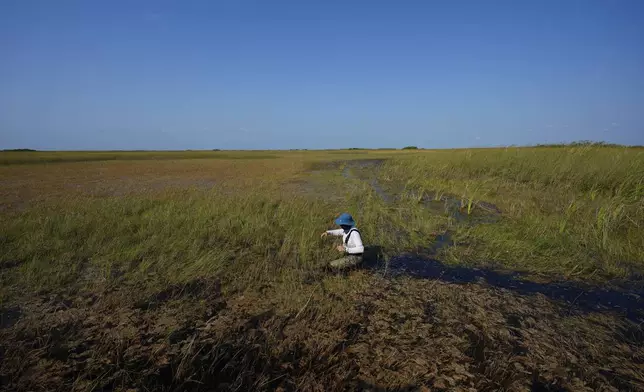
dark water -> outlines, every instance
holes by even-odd
[[[480,208],[478,203],[473,206],[472,213],[468,214],[466,207],[462,207],[461,200],[454,196],[446,195],[436,199],[429,196],[421,198],[423,207],[439,215],[446,215],[456,222],[471,225],[486,223],[497,223],[501,217],[500,213],[494,205],[495,210],[489,209],[485,209]],[[481,202],[487,205],[493,206],[491,203]]]
[[[369,160],[360,160],[350,161],[346,163],[344,168],[342,171],[342,176],[347,179],[358,179],[368,181],[375,193],[386,203],[392,203],[394,200],[394,196],[385,191],[377,179],[375,170],[372,171],[369,175],[365,175],[364,171],[368,169],[377,169],[381,166],[384,160],[378,159],[371,159]],[[360,175],[353,173],[356,171],[360,172]]]
[[[16,306],[8,308],[0,308],[0,329],[10,328],[12,326],[20,319],[22,313],[19,307]]]
[[[445,215],[453,219],[459,223],[469,224],[494,223],[500,219],[501,212],[496,206],[491,203],[482,201],[474,203],[472,213],[468,214],[466,209],[462,204],[461,199],[453,195],[438,195],[430,192],[422,197],[420,201],[424,207],[433,212],[440,215]],[[347,179],[357,179],[368,182],[378,197],[379,197],[387,204],[391,204],[401,196],[402,190],[398,192],[389,192],[384,189],[377,179],[377,171],[384,162],[382,159],[366,159],[364,160],[357,160],[347,161],[342,172],[342,176]]]
[[[644,322],[644,291],[641,283],[623,282],[609,286],[597,286],[575,282],[561,281],[542,283],[527,280],[525,274],[517,272],[502,272],[484,268],[474,268],[459,266],[450,266],[430,257],[413,254],[402,254],[385,261],[373,257],[365,259],[364,268],[372,270],[389,278],[404,276],[420,279],[429,279],[458,284],[485,284],[490,286],[515,292],[522,295],[534,295],[541,294],[552,300],[563,302],[575,309],[587,312],[614,311],[633,321]],[[436,246],[446,246],[450,245],[450,239],[446,235]]]

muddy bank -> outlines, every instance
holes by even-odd
[[[460,281],[460,271],[441,271],[438,279],[418,279],[403,275],[391,280],[360,269],[342,277],[326,277],[311,282],[293,296],[309,296],[305,306],[289,311],[277,299],[279,287],[267,287],[263,291],[223,295],[216,281],[195,281],[137,298],[134,292],[68,293],[39,297],[22,305],[18,321],[0,330],[1,390],[83,391],[96,390],[186,390],[195,391],[218,390],[407,390],[528,391],[532,390],[593,391],[641,390],[644,386],[644,332],[639,325],[610,312],[577,312],[562,302],[475,280]],[[347,279],[346,285],[337,286],[337,279]]]

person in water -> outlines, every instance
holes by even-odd
[[[347,213],[342,213],[334,222],[341,227],[340,229],[328,230],[322,233],[321,237],[325,237],[329,235],[336,236],[342,236],[342,245],[337,246],[337,250],[344,253],[343,257],[330,262],[330,268],[338,270],[356,266],[362,262],[364,248],[359,230],[355,226],[355,222],[351,215]]]

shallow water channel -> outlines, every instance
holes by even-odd
[[[490,269],[447,265],[434,258],[438,250],[453,245],[452,232],[448,231],[437,236],[425,254],[409,253],[397,255],[384,262],[379,256],[381,249],[367,249],[364,263],[362,267],[388,278],[405,276],[417,279],[433,279],[443,282],[461,284],[477,283],[515,292],[524,295],[542,295],[550,299],[563,302],[583,312],[616,311],[633,321],[644,320],[644,291],[641,285],[620,283],[605,287],[561,280],[547,283],[540,283],[528,280],[526,275],[515,271],[497,271]],[[459,198],[453,195],[442,195],[438,197],[429,193],[420,198],[419,202],[433,213],[448,216],[457,223],[469,226],[480,224],[492,224],[500,220],[503,214],[494,204],[483,201],[475,202],[475,214],[468,214]],[[341,175],[347,179],[365,181],[385,203],[391,204],[400,199],[402,191],[396,192],[382,186],[378,180],[378,171],[385,161],[380,159],[346,161]]]

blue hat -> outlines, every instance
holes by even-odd
[[[355,226],[355,222],[352,217],[349,213],[342,213],[335,221],[336,224],[342,226],[342,225],[351,226]]]

